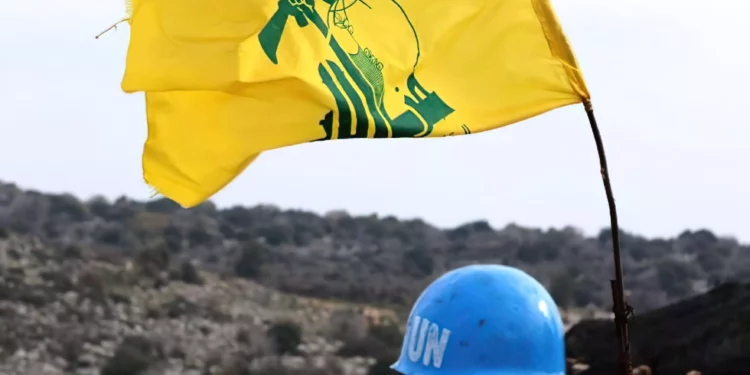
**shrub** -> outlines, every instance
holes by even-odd
[[[145,337],[139,336],[127,336],[117,348],[114,354],[102,368],[101,375],[138,375],[164,358],[164,354],[160,345],[153,341]]]
[[[282,322],[278,322],[272,325],[267,331],[267,335],[275,347],[277,354],[296,354],[298,346],[300,345],[302,336],[302,331],[300,326],[294,322],[284,321]]]

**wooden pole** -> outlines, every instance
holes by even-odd
[[[625,295],[619,238],[619,228],[615,201],[611,187],[604,147],[591,102],[586,100],[584,106],[596,144],[600,165],[600,171],[609,207],[615,274],[615,279],[610,281],[613,303],[614,320],[619,341],[620,357],[620,375],[632,375],[632,366],[627,323],[633,312],[632,308],[625,302]]]

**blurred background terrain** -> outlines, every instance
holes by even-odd
[[[558,303],[569,331],[567,339],[571,371],[607,375],[616,361],[616,342],[611,322],[609,280],[612,270],[610,233],[605,229],[597,237],[587,237],[574,228],[540,230],[512,225],[497,229],[480,220],[450,229],[439,229],[423,221],[371,216],[354,217],[342,211],[322,215],[267,206],[216,208],[211,202],[187,211],[165,199],[140,202],[122,198],[112,201],[95,197],[84,201],[70,195],[47,194],[0,182],[0,374],[100,374],[104,375],[169,374],[272,374],[369,375],[391,374],[388,365],[398,356],[404,322],[412,302],[429,282],[446,270],[471,263],[500,263],[523,268],[546,285]],[[684,374],[693,368],[708,374],[746,374],[750,364],[750,287],[744,284],[750,277],[750,247],[730,238],[721,238],[706,230],[684,232],[673,238],[650,239],[629,233],[621,233],[628,298],[638,313],[631,327],[635,363],[649,365],[656,374]]]

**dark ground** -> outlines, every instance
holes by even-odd
[[[655,375],[684,375],[691,370],[701,371],[705,375],[750,375],[750,284],[725,284],[705,294],[682,301],[664,308],[639,315],[632,319],[629,329],[634,364],[647,364]],[[568,357],[577,358],[591,367],[581,375],[608,375],[617,373],[618,352],[613,323],[605,321],[589,321],[580,323],[571,329],[566,336]]]

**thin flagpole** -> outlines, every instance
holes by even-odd
[[[619,227],[616,207],[609,176],[605,151],[591,102],[585,101],[584,106],[596,144],[600,165],[600,171],[608,202],[611,225],[611,229],[615,274],[615,279],[610,281],[613,301],[613,308],[616,330],[619,341],[620,357],[620,374],[625,375],[632,375],[632,366],[627,323],[633,312],[632,307],[628,305],[625,299],[624,285],[619,238]]]

